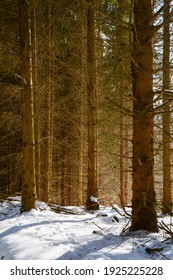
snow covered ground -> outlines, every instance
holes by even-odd
[[[120,214],[110,207],[104,208],[98,211],[91,213],[84,210],[84,208],[72,207],[67,207],[76,214],[64,213],[56,213],[49,208],[44,202],[38,202],[38,210],[34,210],[24,213],[20,213],[20,197],[15,197],[9,201],[0,202],[0,259],[3,260],[173,260],[173,242],[165,232],[160,230],[158,233],[148,233],[144,231],[132,232],[127,231],[123,233],[124,229],[129,225],[129,218],[125,216],[123,210],[117,207]],[[166,224],[173,225],[171,216],[164,216],[160,215],[159,221],[164,221]]]

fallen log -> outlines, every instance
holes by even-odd
[[[72,209],[58,205],[52,204],[53,203],[48,203],[48,205],[53,212],[58,213],[63,213],[67,214],[80,215],[82,214],[82,210],[81,212],[76,210],[77,209]]]

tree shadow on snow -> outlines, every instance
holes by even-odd
[[[64,254],[57,258],[57,260],[92,260],[101,260],[105,259],[110,260],[108,259],[115,260],[127,260],[132,259],[130,260],[139,259],[152,259],[145,252],[143,248],[138,247],[134,245],[133,238],[130,236],[126,236],[116,235],[112,233],[109,234],[104,236],[102,236],[102,238],[98,240],[94,240],[90,241],[85,244],[78,244],[78,246],[73,246],[74,250],[68,251],[64,253]]]
[[[32,223],[20,225],[16,225],[9,228],[5,231],[1,233],[0,234],[0,238],[2,238],[15,233],[21,231],[21,230],[37,226],[47,225],[51,225],[57,223],[61,224],[68,223],[79,223],[80,225],[81,221],[81,220],[77,221],[79,220],[60,220],[56,219],[58,220],[49,220],[51,221],[46,220],[39,222]],[[82,222],[86,222],[90,219],[86,218],[84,220],[83,218]],[[27,220],[27,217],[26,218]]]

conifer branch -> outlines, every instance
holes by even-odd
[[[152,25],[157,18],[169,5],[171,1],[172,0],[168,0],[158,11],[154,14],[150,22],[150,25]]]

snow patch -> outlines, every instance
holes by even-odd
[[[98,198],[97,198],[93,196],[91,196],[90,199],[91,203],[92,202],[98,203]]]

